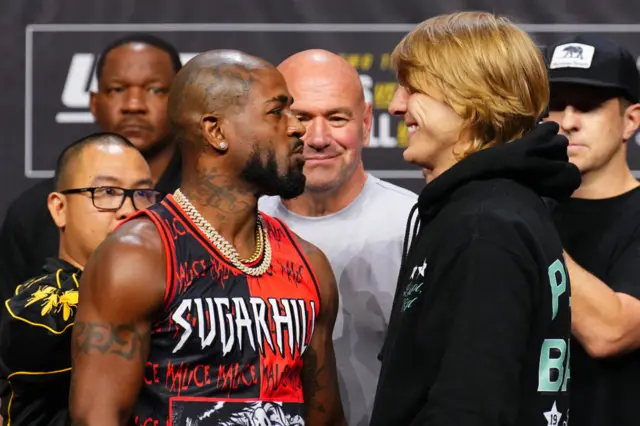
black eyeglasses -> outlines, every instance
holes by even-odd
[[[105,186],[98,187],[71,189],[60,191],[61,194],[73,194],[90,193],[94,207],[100,210],[116,211],[120,209],[128,197],[132,200],[133,207],[137,210],[148,208],[163,198],[165,194],[159,191],[152,189],[126,189],[117,187]]]

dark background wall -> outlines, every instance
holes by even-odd
[[[126,33],[141,31],[153,33],[175,44],[185,59],[201,51],[218,48],[240,49],[277,63],[292,53],[309,48],[325,48],[345,55],[359,70],[367,96],[374,106],[373,146],[365,151],[365,165],[373,174],[418,191],[422,184],[420,172],[402,162],[401,147],[405,140],[396,120],[387,114],[386,109],[394,89],[394,76],[388,66],[388,56],[397,42],[416,23],[433,15],[460,10],[486,10],[511,16],[543,45],[576,32],[601,32],[627,46],[636,56],[640,55],[640,25],[634,23],[640,15],[640,3],[623,0],[566,0],[533,2],[528,0],[472,1],[439,0],[423,1],[351,0],[182,0],[26,0],[18,1],[2,0],[0,4],[0,52],[0,127],[2,131],[0,165],[0,221],[10,201],[39,179],[51,176],[56,157],[65,145],[80,136],[96,129],[88,109],[89,90],[94,83],[93,70],[97,54],[106,43]],[[629,145],[630,165],[640,173],[640,138]]]

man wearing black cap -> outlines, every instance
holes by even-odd
[[[626,157],[627,143],[631,143],[640,123],[640,78],[634,57],[620,46],[599,36],[579,36],[550,47],[547,52],[551,90],[548,120],[558,122],[561,133],[569,138],[568,156],[582,173],[582,183],[571,199],[553,207],[553,215],[563,243],[572,286],[571,304],[573,341],[570,348],[571,366],[571,404],[569,424],[584,426],[637,426],[640,422],[637,406],[640,400],[640,186],[628,166]]]

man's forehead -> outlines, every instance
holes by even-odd
[[[122,66],[127,65],[155,69],[161,67],[167,67],[167,69],[173,70],[173,65],[170,55],[165,51],[154,46],[138,43],[130,43],[115,48],[106,55],[104,63],[104,70],[113,73],[117,73],[123,70]]]
[[[78,155],[76,160],[78,167],[86,167],[95,170],[103,168],[113,169],[115,165],[120,169],[126,169],[125,165],[137,162],[138,158],[142,155],[133,148],[119,144],[113,143],[102,143],[88,146],[83,149]],[[145,160],[141,158],[142,162]]]
[[[291,96],[289,89],[283,76],[275,69],[269,70],[263,70],[255,71],[253,77],[253,81],[251,89],[251,94],[257,101],[257,98],[261,98],[265,101],[284,96],[290,98]]]
[[[116,152],[115,148],[112,150],[97,149],[92,151],[88,150],[84,151],[76,164],[72,175],[76,175],[85,185],[98,185],[129,186],[137,182],[147,181],[151,182],[151,174],[148,166],[140,154],[133,149],[127,148],[120,152]]]
[[[342,75],[336,75],[329,73],[318,73],[313,71],[309,73],[297,72],[292,72],[285,74],[286,81],[291,93],[295,99],[297,104],[316,103],[320,102],[325,103],[338,104],[345,106],[355,107],[364,101],[364,95],[362,85],[357,77]]]
[[[297,111],[319,113],[325,114],[326,113],[343,112],[354,114],[364,109],[364,96],[357,93],[350,93],[345,90],[340,90],[328,87],[324,90],[316,86],[306,91],[304,88],[291,88],[291,92],[294,99],[292,109]]]

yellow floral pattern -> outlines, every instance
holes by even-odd
[[[56,287],[45,286],[41,286],[31,296],[25,306],[26,307],[36,303],[41,302],[41,315],[44,316],[52,313],[56,314],[62,312],[63,321],[68,321],[71,316],[73,309],[77,307],[78,299],[78,290],[67,290],[61,293],[58,293]]]

